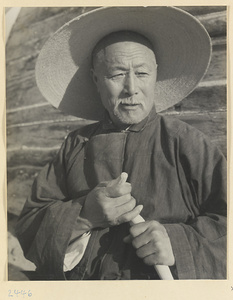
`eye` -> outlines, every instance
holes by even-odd
[[[111,75],[110,78],[111,79],[115,80],[123,78],[125,75],[124,73],[116,73],[118,74]]]
[[[149,76],[149,74],[145,72],[137,72],[135,73],[137,77],[145,77]]]

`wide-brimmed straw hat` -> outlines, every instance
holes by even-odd
[[[153,45],[158,66],[158,71],[156,87],[155,106],[157,112],[165,110],[185,98],[197,85],[204,75],[209,64],[211,49],[210,37],[205,29],[198,20],[188,13],[173,7],[102,7],[79,16],[64,25],[49,39],[42,49],[36,65],[36,77],[38,86],[42,94],[52,105],[66,113],[79,117],[95,120],[101,119],[104,109],[90,74],[92,50],[100,39],[112,32],[128,30],[140,33],[149,39]]]

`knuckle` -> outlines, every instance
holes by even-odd
[[[139,258],[143,258],[144,257],[143,253],[139,248],[136,252],[136,253]]]
[[[118,218],[117,218],[113,220],[113,226],[116,226],[121,224],[121,220]]]
[[[164,248],[164,244],[160,241],[154,241],[154,247],[158,250],[156,251],[160,251]]]
[[[132,236],[135,237],[136,235],[136,231],[133,225],[132,227],[130,227],[129,231]]]
[[[149,229],[150,227],[151,231],[157,230],[158,228],[158,222],[157,222],[154,220],[150,220],[149,222],[148,220]]]
[[[123,193],[123,189],[122,185],[117,185],[119,186],[113,187],[115,193],[119,195],[122,195]]]
[[[104,196],[103,190],[101,189],[97,189],[95,193],[96,200],[99,201],[103,200]]]
[[[167,260],[167,256],[166,256],[165,252],[161,251],[159,254],[159,256],[161,263],[165,262]]]
[[[151,266],[155,264],[155,263],[151,258],[151,256],[146,256],[148,257],[143,258],[143,262],[146,264]]]
[[[136,201],[135,198],[130,195],[130,201],[134,207],[136,205]]]
[[[144,257],[143,260],[144,263],[147,264],[148,264],[148,257]]]
[[[159,247],[159,243],[155,240],[153,239],[150,241],[153,248],[157,250]]]
[[[116,187],[116,191],[120,194],[123,195],[125,193],[125,189],[124,185],[119,185]]]
[[[103,181],[99,183],[96,187],[97,188],[106,187],[108,183],[108,181]]]
[[[138,248],[138,244],[136,239],[133,239],[132,243],[133,247],[137,249]]]
[[[107,205],[103,205],[102,207],[102,211],[105,218],[105,219],[109,219],[110,217],[110,213]]]
[[[125,196],[126,201],[129,201],[127,202],[131,201],[131,197],[132,198],[130,193],[127,193]]]
[[[128,182],[126,182],[124,186],[125,190],[126,191],[130,193],[132,191],[132,187],[130,183]]]
[[[131,193],[132,189],[132,187],[130,183],[127,182],[123,184],[117,186],[117,191],[121,194]]]
[[[123,223],[128,222],[128,219],[126,215],[121,216],[118,220],[119,224]]]
[[[151,232],[151,235],[152,239],[155,243],[156,242],[159,240],[160,240],[160,235],[158,231],[154,230]]]
[[[132,211],[134,209],[135,205],[135,201],[131,201],[131,199],[125,206],[126,210],[128,211]]]

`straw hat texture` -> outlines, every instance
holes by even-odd
[[[75,18],[63,26],[46,42],[39,55],[36,66],[36,78],[38,86],[42,94],[52,105],[68,114],[87,119],[98,120],[102,118],[104,109],[90,74],[92,50],[100,39],[112,32],[127,30],[138,32],[148,38],[153,45],[158,66],[158,74],[156,88],[155,106],[157,112],[165,110],[185,98],[197,85],[204,75],[208,67],[211,54],[211,43],[208,33],[198,20],[188,13],[180,9],[172,7],[154,7],[102,7],[79,16]]]

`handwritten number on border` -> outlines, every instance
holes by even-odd
[[[24,290],[18,290],[14,289],[16,290],[8,290],[8,297],[14,297],[18,298],[20,297],[25,298],[25,296],[27,297],[31,297],[32,295],[32,294],[31,290],[26,291]]]

